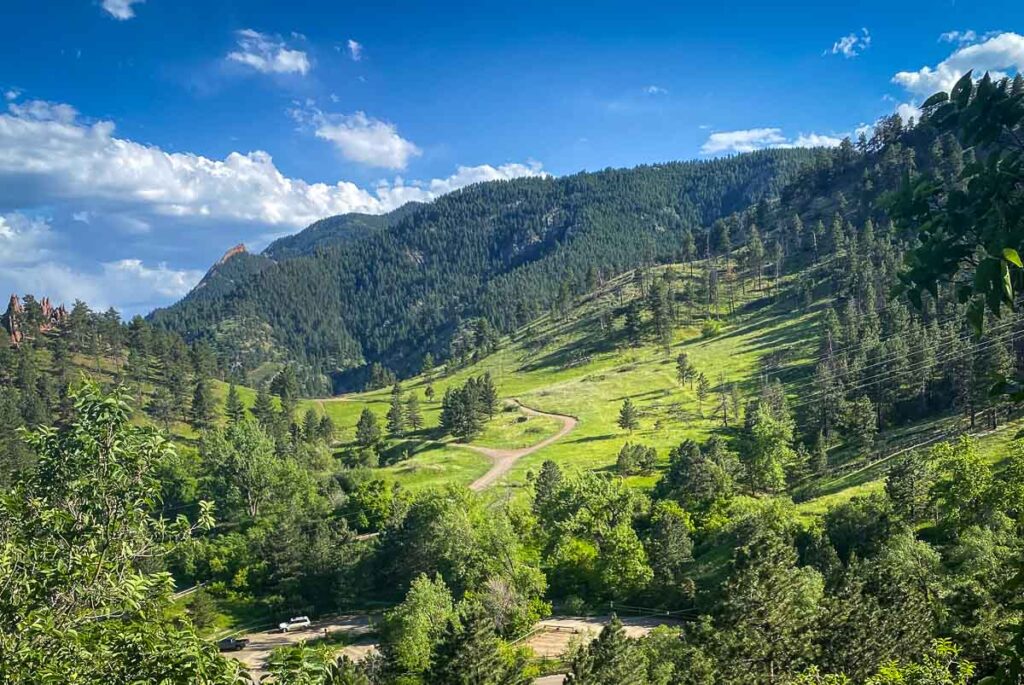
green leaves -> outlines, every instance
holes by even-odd
[[[987,311],[998,317],[1004,307],[1014,308],[1018,282],[1013,269],[1024,269],[1018,249],[1024,242],[1024,205],[1021,127],[1024,122],[1024,98],[1012,92],[1005,82],[997,83],[987,74],[976,84],[970,71],[960,78],[949,94],[937,93],[925,101],[925,124],[937,131],[937,135],[952,134],[976,161],[965,164],[954,184],[926,175],[916,180],[905,176],[902,189],[889,197],[889,210],[896,225],[915,230],[922,243],[907,257],[906,267],[899,277],[907,294],[916,307],[922,307],[922,292],[937,294],[939,283],[953,282],[959,302],[968,303],[967,320],[976,332],[982,332]]]

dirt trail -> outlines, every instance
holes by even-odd
[[[456,443],[457,446],[472,450],[484,455],[491,459],[493,463],[491,469],[469,486],[471,490],[480,491],[492,485],[510,470],[516,461],[557,441],[573,430],[578,423],[577,419],[571,416],[538,411],[522,405],[519,401],[515,400],[525,414],[533,416],[544,416],[556,419],[562,423],[560,430],[555,434],[529,447],[514,449],[505,449],[485,447],[461,443]]]
[[[265,675],[266,660],[275,648],[324,637],[335,632],[344,632],[359,639],[372,631],[371,616],[354,614],[338,616],[328,619],[314,622],[309,629],[283,633],[275,629],[244,635],[250,642],[244,650],[225,654],[240,661],[249,673],[257,678]],[[343,651],[353,658],[364,656],[372,647],[372,643],[357,639],[355,644],[345,647]]]

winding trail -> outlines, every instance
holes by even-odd
[[[533,416],[543,416],[552,418],[561,422],[562,426],[557,433],[529,447],[514,449],[503,449],[486,447],[463,443],[453,443],[457,446],[475,451],[486,456],[492,460],[492,467],[485,474],[469,485],[470,490],[479,491],[491,486],[500,478],[508,472],[519,459],[535,452],[553,443],[562,438],[574,429],[578,423],[578,419],[572,416],[538,411],[525,406],[516,399],[516,403],[525,414]]]

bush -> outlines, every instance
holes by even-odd
[[[720,334],[723,327],[723,322],[717,319],[708,319],[702,324],[701,334],[703,338],[711,338]]]

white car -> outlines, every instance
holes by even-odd
[[[285,633],[296,630],[308,629],[311,625],[310,619],[306,616],[293,617],[288,621],[280,623],[279,626],[280,630]]]

